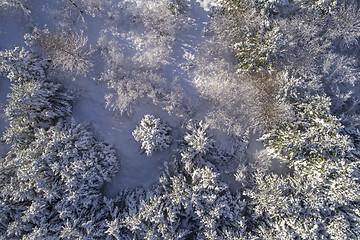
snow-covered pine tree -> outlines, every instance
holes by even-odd
[[[186,144],[185,148],[187,149],[183,150],[192,154],[192,156],[198,155],[202,156],[206,154],[210,151],[210,149],[214,147],[214,141],[207,131],[209,125],[201,121],[197,123],[193,120],[186,125],[187,132],[184,137],[185,142]]]
[[[48,63],[23,48],[16,47],[13,49],[2,51],[0,51],[0,73],[8,78],[9,80],[14,82],[26,80],[41,79],[46,79],[46,70]]]
[[[71,104],[73,98],[69,92],[64,91],[61,85],[53,82],[46,81],[46,63],[23,49],[17,48],[13,50],[7,50],[0,53],[0,71],[10,79],[12,92],[8,96],[8,103],[5,107],[4,112],[11,126],[4,132],[4,138],[7,143],[12,145],[14,152],[18,148],[24,150],[34,138],[34,133],[37,128],[48,128],[55,123],[58,119],[66,116],[70,114],[72,109]]]
[[[11,171],[12,175],[5,175],[1,187],[1,197],[8,209],[13,209],[17,204],[21,206],[22,211],[16,215],[7,214],[8,218],[7,237],[15,239],[21,238],[78,239],[88,238],[95,239],[104,239],[105,229],[105,220],[109,214],[104,207],[101,191],[103,183],[110,180],[117,170],[118,163],[113,149],[106,144],[96,141],[86,125],[77,125],[74,121],[70,124],[64,124],[60,122],[49,130],[39,129],[35,134],[34,140],[28,147],[8,156],[1,170],[3,174]]]
[[[71,102],[73,97],[63,90],[61,85],[55,83],[32,79],[34,80],[24,80],[12,84],[12,92],[8,95],[9,101],[5,108],[5,116],[9,119],[10,126],[4,133],[5,143],[12,144],[13,147],[26,148],[33,139],[34,137],[34,132],[38,128],[47,128],[56,122],[57,119],[64,117],[71,113]]]
[[[234,44],[235,54],[239,62],[238,63],[239,71],[245,70],[252,71],[257,71],[257,72],[266,70],[268,71],[274,68],[283,55],[285,51],[284,49],[285,43],[281,33],[278,29],[274,28],[270,29],[262,28],[264,29],[252,29],[247,31],[245,38],[241,41]]]
[[[135,140],[141,142],[141,150],[142,148],[149,157],[154,151],[158,151],[167,148],[171,145],[172,141],[170,134],[171,128],[167,124],[162,122],[160,118],[156,118],[155,116],[151,115],[145,115],[136,128],[132,134],[134,136]]]
[[[186,132],[184,138],[181,142],[180,148],[178,149],[181,155],[181,160],[184,164],[185,170],[191,172],[195,165],[204,165],[204,156],[209,153],[214,146],[215,142],[211,136],[208,131],[209,124],[205,123],[202,121],[199,122],[195,120],[191,120],[185,124]]]

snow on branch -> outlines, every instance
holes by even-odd
[[[172,141],[170,134],[171,129],[168,125],[163,123],[160,118],[156,118],[152,115],[145,115],[143,119],[141,120],[139,124],[133,132],[132,135],[134,136],[135,140],[141,142],[141,149],[144,149],[146,154],[149,156],[155,151],[162,150],[169,147]]]
[[[76,72],[77,74],[86,75],[89,70],[93,65],[89,58],[91,51],[87,49],[87,44],[88,38],[84,36],[82,32],[78,33],[70,32],[52,32],[47,29],[41,31],[35,28],[33,34],[29,34],[25,35],[25,39],[28,41],[28,45],[37,47],[45,52],[55,66],[60,66],[61,70],[71,72]]]

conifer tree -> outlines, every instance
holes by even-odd
[[[48,128],[55,123],[57,119],[62,118],[70,114],[72,109],[71,104],[73,97],[60,86],[62,85],[47,81],[46,70],[46,63],[23,49],[16,48],[13,50],[7,50],[0,53],[0,71],[10,79],[12,92],[8,96],[9,99],[4,111],[7,118],[10,124],[10,128],[5,131],[4,135],[5,143],[12,144],[13,148],[26,148],[33,139],[36,128]]]
[[[171,128],[166,124],[163,123],[160,118],[156,118],[152,115],[145,115],[136,128],[132,133],[136,141],[141,142],[141,149],[143,149],[147,155],[151,155],[153,151],[162,150],[170,146],[172,141],[170,136],[170,132]]]
[[[15,48],[10,50],[0,51],[0,73],[5,76],[11,81],[18,81],[38,79],[42,79],[46,78],[46,74],[47,62],[36,56],[30,52],[25,50],[24,48],[15,47]]]
[[[101,188],[105,181],[109,181],[117,170],[117,160],[113,149],[106,144],[96,141],[86,125],[78,125],[73,122],[69,125],[60,122],[48,130],[40,129],[36,132],[34,140],[29,147],[7,157],[4,166],[1,170],[4,181],[1,186],[1,198],[6,202],[7,208],[14,208],[17,204],[22,206],[23,211],[12,217],[8,212],[7,236],[15,238],[20,237],[31,237],[38,238],[52,236],[75,239],[84,238],[102,238],[105,233],[104,224],[108,214],[103,207]],[[4,174],[11,171],[11,175]]]

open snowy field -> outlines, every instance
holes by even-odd
[[[360,15],[359,4],[354,0],[275,1],[253,0],[0,0],[0,239],[273,239],[357,239],[360,235],[360,160],[359,106],[360,83]]]

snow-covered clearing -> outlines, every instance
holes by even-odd
[[[2,14],[0,11],[0,50],[9,49],[13,48],[13,47],[17,46],[21,47],[24,46],[23,36],[25,33],[22,19],[18,14],[14,13],[6,14]]]
[[[113,145],[117,151],[120,162],[120,171],[114,178],[112,182],[105,186],[107,194],[112,195],[116,194],[122,188],[139,186],[148,187],[158,179],[163,162],[171,159],[173,147],[158,153],[156,151],[151,157],[140,153],[140,143],[136,142],[132,133],[138,123],[145,114],[152,114],[162,119],[170,124],[173,129],[177,129],[181,123],[180,118],[172,115],[148,102],[142,103],[130,117],[126,115],[118,116],[113,111],[106,109],[104,95],[106,90],[104,86],[93,81],[84,79],[70,83],[66,86],[72,86],[80,91],[75,93],[77,98],[74,105],[73,116],[78,122],[88,122],[90,123],[97,138]],[[172,134],[173,139],[178,139],[180,134],[175,131]]]
[[[171,160],[177,146],[176,140],[181,138],[180,128],[186,114],[170,114],[146,99],[141,99],[132,114],[119,116],[116,112],[107,109],[104,97],[108,90],[105,84],[97,81],[103,66],[97,55],[94,68],[91,76],[83,77],[77,77],[72,81],[66,78],[62,81],[66,87],[75,91],[77,97],[74,105],[73,116],[78,122],[90,122],[95,134],[99,139],[111,144],[117,151],[120,162],[120,171],[113,179],[113,181],[105,186],[105,192],[109,195],[115,195],[120,189],[138,186],[148,187],[157,181],[164,163]],[[185,19],[182,27],[175,35],[175,39],[171,46],[170,54],[165,61],[169,63],[162,65],[158,73],[169,81],[176,79],[183,89],[185,102],[188,108],[197,108],[197,105],[202,104],[201,108],[206,109],[203,101],[199,102],[197,93],[192,83],[191,64],[195,57],[197,47],[201,46],[204,40],[203,32],[209,23],[210,5],[216,1],[197,1],[191,0],[184,8]],[[132,133],[139,121],[146,114],[151,114],[162,119],[172,127],[172,137],[175,141],[170,148],[160,152],[156,152],[150,156],[140,152],[140,143],[136,142]],[[100,36],[104,34],[102,26],[108,24],[112,30],[111,23],[105,21],[101,18],[89,18],[85,20],[87,33],[89,37],[89,44],[95,46]],[[138,50],[134,52],[134,48],[129,48],[133,43],[131,38],[115,38],[112,32],[113,39],[121,41],[121,46],[128,47],[129,57],[138,54],[147,54]],[[116,29],[130,29],[129,22],[124,21],[116,24]],[[197,118],[204,118],[199,110]]]

